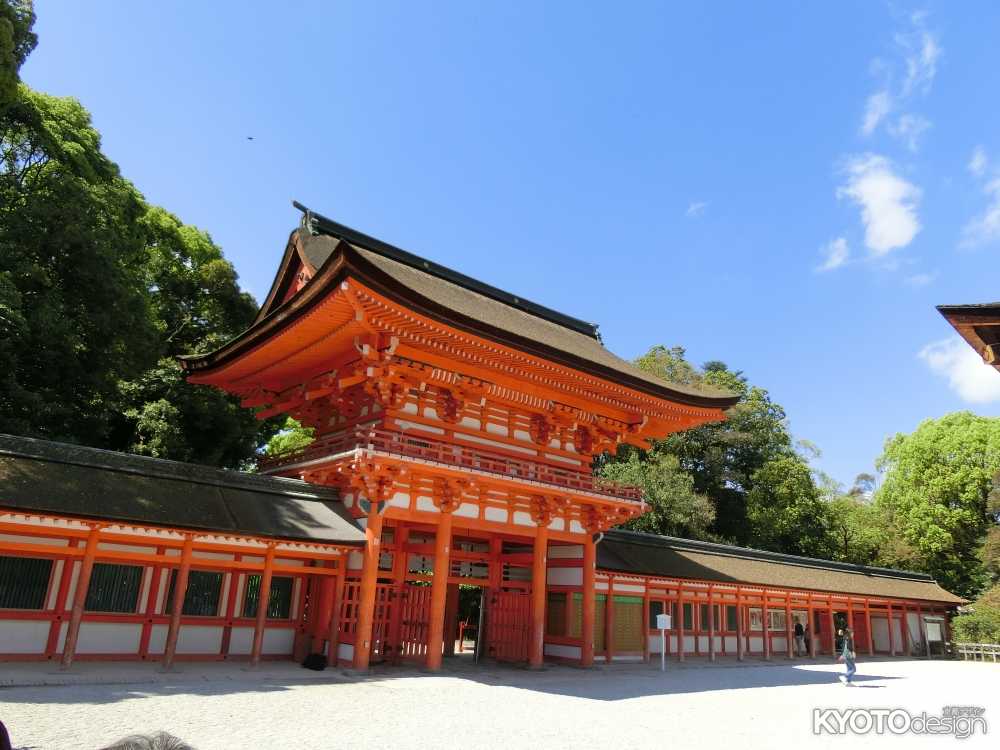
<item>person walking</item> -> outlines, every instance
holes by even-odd
[[[794,632],[796,647],[796,652],[797,656],[803,656],[805,651],[805,630],[800,619],[796,617],[794,628]]]
[[[853,637],[853,630],[849,627],[845,627],[838,635],[842,635],[841,653],[837,660],[845,662],[845,674],[838,675],[838,679],[846,686],[853,686],[852,679],[856,672],[856,656]]]

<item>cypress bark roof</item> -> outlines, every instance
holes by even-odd
[[[965,600],[945,590],[929,574],[865,566],[756,550],[745,548],[621,530],[608,531],[597,548],[597,568],[625,573],[822,591],[878,597],[903,598],[961,605]]]
[[[365,535],[342,505],[337,490],[290,479],[245,473],[60,443],[0,434],[0,509],[42,513],[307,542],[363,546]]]
[[[301,259],[313,273],[303,292],[314,284],[326,285],[332,290],[343,277],[353,276],[406,305],[437,320],[504,344],[661,398],[687,405],[727,409],[739,401],[736,395],[719,389],[668,383],[608,351],[600,341],[596,326],[524,299],[393,246],[306,210],[304,226],[294,232],[276,279],[254,325],[235,340],[211,354],[181,357],[181,362],[190,372],[222,364],[273,332],[277,325],[286,325],[295,317],[284,313],[296,298],[286,299],[285,295],[296,269],[290,255],[297,244],[301,249]]]

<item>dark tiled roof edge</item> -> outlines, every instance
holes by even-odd
[[[935,582],[934,578],[928,574],[917,572],[853,564],[816,558],[806,557],[717,543],[692,540],[621,529],[613,529],[605,533],[606,538],[623,542],[670,549],[720,555],[745,559],[823,569],[839,572],[926,582]]]
[[[594,338],[598,338],[598,326],[523,298],[426,259],[337,222],[313,211],[296,201],[292,204],[305,214],[304,221],[310,231],[325,234],[362,247],[423,272],[437,277],[549,321]]]
[[[0,433],[0,454],[51,462],[61,463],[219,487],[248,490],[304,499],[339,501],[339,493],[333,488],[310,484],[296,479],[260,475],[113,451],[109,450]]]

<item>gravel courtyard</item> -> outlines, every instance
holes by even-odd
[[[451,663],[443,674],[431,675],[409,670],[379,670],[365,678],[338,671],[311,673],[289,664],[265,665],[257,674],[233,665],[185,665],[178,674],[160,675],[153,665],[78,665],[69,679],[57,674],[52,665],[0,665],[0,719],[8,726],[15,748],[92,750],[134,732],[168,731],[201,750],[349,748],[587,748],[773,748],[882,746],[905,747],[995,747],[1000,730],[1000,664],[884,660],[859,663],[859,685],[848,689],[836,682],[834,663],[671,666],[663,675],[652,665],[618,666],[587,671],[553,666],[539,672]],[[811,733],[813,708],[856,707],[900,708],[937,715],[951,705],[984,707],[990,734],[959,741],[951,737],[877,736],[816,736]],[[78,684],[40,685],[52,681],[74,681]]]

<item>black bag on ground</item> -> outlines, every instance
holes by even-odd
[[[325,654],[313,653],[307,656],[302,663],[302,667],[316,671],[322,671],[326,668],[328,664]]]

